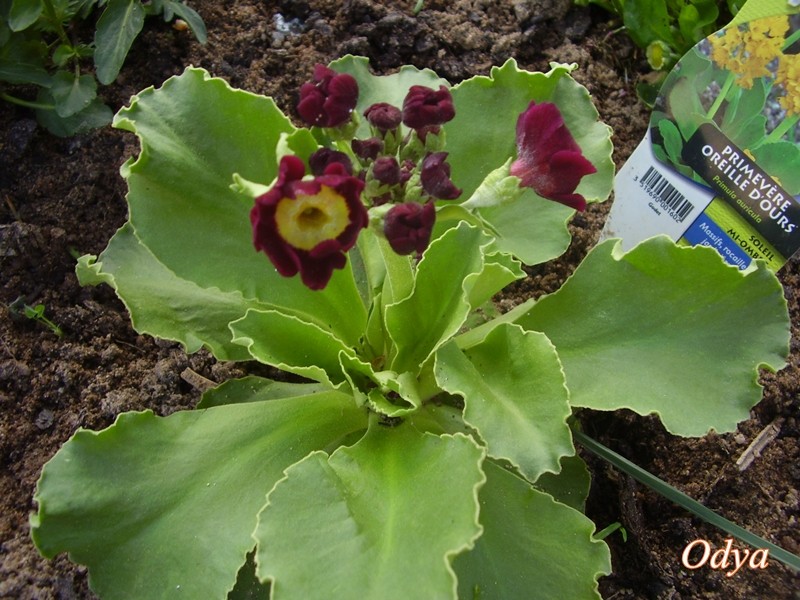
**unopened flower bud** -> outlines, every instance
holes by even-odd
[[[354,153],[360,158],[366,160],[374,160],[383,149],[384,145],[383,141],[378,138],[369,138],[365,140],[360,140],[356,139],[352,140],[351,147]]]
[[[428,127],[441,125],[453,119],[455,112],[451,94],[443,84],[437,91],[425,86],[411,86],[403,104],[403,123],[410,128],[417,130]]]
[[[401,170],[397,160],[393,157],[380,157],[373,162],[372,173],[374,178],[381,183],[389,186],[396,185],[401,182]]]
[[[398,128],[402,121],[402,113],[400,109],[388,103],[376,103],[367,108],[364,114],[368,122],[374,127],[383,133]]]
[[[330,164],[338,163],[341,164],[348,175],[352,175],[353,171],[352,164],[349,158],[345,153],[328,148],[322,147],[309,156],[309,166],[313,175],[318,176],[322,175]]]
[[[421,254],[428,246],[435,221],[435,208],[433,203],[429,202],[424,205],[412,202],[393,206],[386,215],[384,223],[384,233],[390,245],[395,252],[401,255],[406,255],[416,252]]]
[[[407,159],[403,161],[400,170],[400,183],[405,184],[411,177],[414,170],[416,166],[413,161]]]
[[[298,113],[306,124],[323,127],[336,127],[345,123],[356,106],[359,92],[358,85],[354,77],[348,74],[340,74],[321,64],[317,64],[314,69],[313,82],[303,84],[300,89],[300,98],[297,108]]]
[[[423,161],[420,176],[420,182],[424,191],[431,196],[438,199],[451,200],[456,198],[461,195],[462,190],[456,187],[450,179],[450,166],[446,161],[447,153],[443,152],[436,152],[427,155]]]

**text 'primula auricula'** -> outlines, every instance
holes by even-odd
[[[362,112],[369,126],[368,138],[356,137],[361,120],[356,109],[360,89],[354,77],[317,64],[312,81],[301,85],[297,113],[308,126],[325,130],[320,133],[328,142],[308,157],[310,176],[300,158],[291,154],[281,157],[278,176],[268,191],[258,196],[251,213],[255,249],[265,252],[280,274],[289,277],[299,274],[304,285],[317,291],[326,287],[335,269],[342,269],[346,263],[346,254],[355,244],[360,231],[371,223],[397,254],[421,256],[430,242],[436,218],[436,208],[463,195],[452,179],[443,126],[456,116],[453,98],[447,87],[410,86],[400,108],[388,102],[373,103]],[[583,177],[597,170],[583,155],[554,103],[532,103],[518,118],[516,137],[518,159],[510,165],[509,176],[519,177],[519,186],[531,188],[540,196],[583,211],[587,201],[575,191]]]

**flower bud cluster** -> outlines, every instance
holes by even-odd
[[[297,111],[304,124],[316,128],[318,138],[331,141],[309,156],[307,167],[299,157],[289,155],[282,158],[277,179],[269,190],[257,198],[251,213],[255,247],[267,254],[279,273],[288,277],[299,273],[303,283],[311,289],[322,289],[328,284],[334,270],[343,268],[346,263],[346,253],[354,246],[360,231],[372,221],[397,254],[419,256],[428,246],[435,220],[434,200],[453,200],[462,193],[451,181],[441,126],[455,116],[452,98],[445,85],[436,90],[423,86],[412,86],[401,108],[385,102],[374,103],[362,113],[369,126],[370,135],[363,139],[354,137],[361,119],[355,111],[359,94],[358,84],[351,75],[338,73],[322,65],[316,65],[312,81],[301,85]]]
[[[442,126],[454,118],[455,110],[451,93],[443,84],[438,90],[418,85],[410,87],[401,108],[382,101],[371,105],[363,112],[370,134],[362,138],[355,137],[362,119],[356,111],[360,89],[354,77],[317,64],[312,81],[301,85],[297,113],[324,145],[308,157],[307,166],[298,156],[283,156],[278,177],[269,190],[257,198],[251,214],[255,248],[266,253],[280,274],[291,276],[299,273],[304,284],[313,290],[325,288],[334,270],[344,268],[347,253],[355,244],[361,229],[373,225],[397,254],[420,256],[429,245],[436,217],[435,202],[458,199],[462,192],[452,181]],[[585,199],[574,191],[583,176],[596,172],[594,166],[586,160],[554,104],[532,102],[518,119],[516,136],[518,155],[508,172],[519,180],[519,186],[533,188],[539,195],[580,210],[585,207]]]

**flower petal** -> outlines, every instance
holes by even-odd
[[[421,254],[428,247],[435,220],[435,208],[433,202],[429,202],[424,205],[411,202],[393,206],[386,215],[384,223],[384,233],[391,247],[397,254],[404,255],[416,252]]]
[[[454,185],[450,178],[451,167],[445,160],[449,153],[443,152],[429,153],[423,160],[420,176],[420,181],[424,191],[431,196],[438,199],[451,200],[460,196],[463,191]]]
[[[585,198],[574,192],[583,177],[596,172],[596,168],[584,157],[580,148],[566,126],[560,111],[555,104],[531,102],[526,110],[520,116],[517,123],[516,134],[518,157],[510,166],[510,174],[520,178],[520,186],[532,188],[542,197],[559,202],[582,211],[586,205]]]
[[[326,287],[334,269],[342,269],[346,263],[346,253],[355,243],[359,233],[368,223],[368,214],[360,198],[364,185],[361,180],[348,174],[345,165],[339,162],[327,164],[323,174],[309,181],[302,181],[306,167],[299,158],[290,155],[282,158],[276,183],[264,194],[258,197],[250,214],[255,248],[266,253],[278,272],[284,276],[294,276],[299,272],[303,283],[311,289],[317,290]]]
[[[441,125],[453,119],[455,112],[451,94],[443,84],[437,91],[425,86],[415,85],[410,88],[404,100],[403,107],[403,123],[410,128],[417,130],[428,127]]]

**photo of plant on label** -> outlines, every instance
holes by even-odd
[[[616,193],[641,197],[645,210],[620,206],[613,208],[604,235],[621,237],[626,248],[660,230],[682,244],[714,247],[728,263],[745,270],[758,258],[777,271],[800,247],[800,141],[797,124],[800,119],[800,90],[798,86],[800,38],[800,22],[785,14],[730,25],[700,42],[683,57],[666,79],[657,98],[648,137],[619,174]]]

